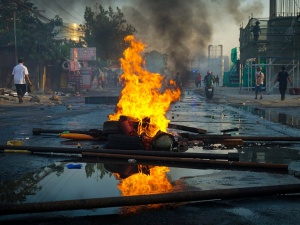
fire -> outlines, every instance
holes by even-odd
[[[139,135],[143,133],[150,137],[154,137],[158,131],[166,132],[169,121],[165,116],[166,113],[169,109],[171,103],[180,100],[180,89],[173,80],[169,80],[169,89],[162,90],[163,86],[164,77],[157,73],[151,73],[145,69],[145,62],[142,56],[145,46],[142,42],[137,41],[133,36],[127,36],[124,40],[130,43],[130,46],[124,51],[123,56],[120,60],[122,69],[125,72],[121,75],[120,80],[123,85],[120,98],[114,114],[109,115],[109,120],[119,121],[121,116],[125,116],[140,124],[137,132]],[[149,175],[144,173],[139,168],[139,172],[130,176],[120,181],[118,187],[121,191],[123,196],[151,194],[172,191],[172,186],[166,176],[166,172],[170,172],[168,167],[152,167]],[[114,174],[118,178],[118,174]]]
[[[123,196],[140,195],[151,194],[155,194],[163,192],[167,192],[172,190],[172,186],[167,177],[166,176],[166,172],[170,172],[168,167],[159,167],[157,166],[150,169],[150,175],[147,175],[141,172],[134,174],[131,176],[119,182],[118,187],[121,191]]]
[[[170,85],[175,88],[165,90],[162,93],[162,85],[164,77],[157,73],[151,73],[145,69],[145,62],[141,54],[145,48],[145,45],[141,42],[138,41],[131,35],[124,38],[125,41],[130,42],[130,46],[124,51],[123,56],[120,60],[122,68],[124,72],[119,79],[123,83],[123,87],[119,101],[117,105],[117,111],[113,114],[109,115],[109,120],[119,120],[120,116],[123,115],[133,118],[140,122],[147,118],[150,118],[149,126],[145,127],[140,126],[138,133],[140,134],[144,132],[149,136],[152,137],[160,130],[166,132],[169,121],[165,116],[166,113],[169,108],[171,103],[180,99],[180,90],[174,81],[170,80]]]

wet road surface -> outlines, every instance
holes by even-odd
[[[251,198],[240,198],[236,199],[162,204],[156,208],[146,207],[115,207],[86,210],[63,211],[31,214],[9,215],[0,217],[1,223],[22,223],[27,220],[32,224],[64,224],[68,223],[77,224],[177,224],[237,224],[297,224],[300,218],[300,208],[299,195],[290,194],[269,197]],[[80,155],[72,154],[29,154],[1,153],[0,158],[1,204],[12,203],[27,203],[113,197],[122,197],[121,193],[117,186],[120,181],[115,177],[111,165],[115,162],[85,162]],[[63,105],[48,106],[6,107],[0,108],[1,118],[0,124],[1,133],[0,142],[3,146],[9,140],[22,140],[26,146],[47,146],[71,148],[79,146],[83,148],[102,147],[106,144],[92,141],[71,141],[59,138],[57,134],[32,135],[32,128],[77,130],[102,129],[108,115],[113,112],[115,106],[109,105],[85,104],[82,98],[71,98]],[[292,127],[270,121],[262,114],[258,114],[257,110],[251,113],[239,106],[220,105],[207,102],[203,97],[187,90],[180,103],[173,104],[167,116],[173,124],[195,127],[207,130],[208,134],[222,134],[221,130],[239,128],[229,134],[236,135],[261,136],[298,136],[299,130]],[[288,184],[300,184],[299,179],[284,172],[240,170],[239,168],[229,168],[218,169],[210,167],[192,168],[185,168],[168,165],[170,170],[166,174],[172,185],[174,191],[208,190]],[[298,143],[268,143],[254,142],[242,148],[222,148],[218,145],[210,149],[205,149],[201,146],[190,146],[187,152],[202,152],[219,153],[238,152],[242,162],[250,162],[286,164],[299,159],[300,147]],[[82,167],[78,169],[69,169],[67,165],[80,163]],[[169,129],[175,134],[180,131]],[[66,105],[72,105],[71,111]]]

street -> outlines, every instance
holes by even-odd
[[[246,193],[242,198],[222,199],[212,199],[208,201],[192,201],[163,204],[157,207],[112,207],[87,210],[74,210],[28,214],[4,215],[0,217],[1,223],[6,224],[10,223],[19,224],[27,221],[33,224],[99,224],[183,224],[297,224],[300,218],[299,208],[300,204],[299,194],[294,194],[252,197]],[[0,153],[1,204],[13,203],[27,203],[75,200],[95,198],[122,197],[118,187],[119,181],[114,174],[121,171],[112,169],[113,161],[106,160],[95,162],[88,162],[77,154],[40,154]],[[56,134],[32,135],[32,128],[76,130],[103,129],[103,124],[114,110],[114,105],[85,104],[83,96],[69,98],[61,105],[40,105],[16,107],[1,107],[1,129],[0,144],[4,145],[10,140],[21,140],[25,146],[57,147],[70,148],[101,148],[105,146],[104,142],[92,141],[64,140]],[[222,130],[234,130],[226,133],[234,136],[261,136],[276,137],[299,136],[299,129],[268,121],[264,115],[257,112],[252,113],[240,107],[227,104],[217,104],[209,101],[191,89],[184,91],[181,101],[173,104],[167,114],[167,118],[174,124],[199,128],[207,130],[207,134],[220,135]],[[299,179],[285,171],[273,169],[244,169],[237,166],[231,166],[223,168],[217,168],[212,165],[196,165],[192,167],[181,167],[174,165],[166,165],[171,169],[166,174],[172,186],[172,192],[187,192],[195,190],[217,190],[285,185],[300,185]],[[189,148],[186,152],[201,153],[239,153],[240,162],[246,162],[285,165],[300,158],[299,152],[300,148],[299,142],[255,142],[245,142],[242,147],[226,147],[216,144],[208,148],[195,144]],[[67,165],[80,163],[82,167],[78,169],[69,169]],[[168,131],[175,135],[183,131],[171,129]],[[66,106],[72,105],[72,110]]]

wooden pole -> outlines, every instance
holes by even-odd
[[[220,200],[241,198],[260,197],[271,196],[281,194],[299,193],[300,188],[300,184],[287,184],[283,185],[251,187],[213,190],[191,191],[169,193],[133,196],[124,196],[100,198],[82,199],[46,202],[11,204],[0,204],[0,215],[24,214],[29,213],[35,213],[72,210],[83,210],[99,208],[130,206],[141,205],[165,203],[202,201],[219,199]]]

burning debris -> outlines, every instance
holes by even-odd
[[[117,130],[126,135],[135,136],[140,136],[142,140],[143,145],[146,150],[150,150],[152,147],[160,149],[169,149],[174,143],[174,138],[166,132],[170,121],[165,116],[172,102],[179,101],[181,92],[179,87],[176,86],[176,82],[172,80],[169,81],[169,88],[163,90],[163,85],[164,77],[157,73],[151,73],[145,69],[145,62],[141,54],[145,48],[145,45],[141,42],[137,41],[133,36],[128,36],[124,39],[131,44],[124,52],[124,57],[120,59],[122,68],[124,72],[120,79],[123,87],[119,101],[116,108],[116,112],[108,117],[110,121],[118,121]],[[164,140],[164,143],[170,143],[164,146],[159,140]],[[112,143],[108,143],[108,146],[115,145]]]

